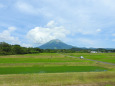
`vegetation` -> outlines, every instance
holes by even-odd
[[[115,53],[89,53],[91,54],[87,53],[73,53],[71,54],[67,54],[69,55],[78,57],[83,56],[88,59],[90,59],[104,62],[115,63]]]
[[[115,50],[113,49],[104,49],[100,48],[96,49],[80,48],[76,48],[66,49],[44,49],[36,48],[28,47],[30,48],[24,47],[19,46],[21,45],[11,45],[7,43],[3,42],[0,42],[0,55],[10,55],[23,54],[27,54],[42,53],[90,53],[91,51],[95,51],[99,53],[110,53],[115,52]]]
[[[35,66],[36,67],[32,66],[34,67],[0,67],[0,74],[21,74],[36,73],[60,73],[67,72],[65,73],[70,72],[96,72],[103,71],[107,71],[107,69],[105,68],[93,66],[59,66],[45,67],[41,67],[37,66],[39,67]]]
[[[0,56],[0,86],[69,86],[67,85],[72,86],[85,86],[83,85],[90,86],[104,86],[108,85],[113,86],[115,85],[115,66],[113,65],[106,64],[102,63],[98,63],[93,61],[89,61],[82,59],[78,58],[70,57],[67,55],[72,55],[77,56],[77,57],[81,55],[85,57],[86,58],[91,56],[91,58],[96,57],[104,58],[104,55],[107,55],[107,57],[112,56],[114,57],[115,54],[113,53],[103,53],[102,55],[97,53],[98,54],[82,53],[65,53],[65,56],[64,54],[54,53],[37,53],[33,54],[15,55],[5,55]],[[105,58],[108,59],[110,58]]]
[[[19,45],[11,45],[7,43],[3,42],[0,42],[0,55],[7,55],[20,54],[34,53],[38,53],[43,51],[42,50],[38,48],[30,48],[22,47]]]
[[[115,50],[113,49],[104,49],[100,48],[96,49],[79,48],[63,49],[48,49],[30,48],[22,47],[19,45],[11,45],[7,43],[3,42],[1,42],[0,45],[0,86],[77,86],[103,86],[114,86],[115,84],[115,65],[107,64],[102,63],[93,61],[85,60],[88,59],[112,63],[115,63]],[[76,58],[81,56],[87,59],[84,59]],[[94,51],[99,52],[97,53],[91,53],[89,52]],[[70,56],[76,56],[74,57],[68,57]]]

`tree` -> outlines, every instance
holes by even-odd
[[[13,54],[23,54],[24,51],[23,50],[21,46],[19,45],[14,45],[13,44],[12,49]]]
[[[11,54],[11,45],[7,43],[3,42],[0,42],[0,54],[6,54],[4,55],[8,54]]]

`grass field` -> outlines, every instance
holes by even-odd
[[[97,60],[101,61],[114,63],[115,58],[115,54],[113,53],[100,53],[96,54],[84,53],[68,53],[64,55],[61,54],[53,53],[42,53],[40,54],[34,54],[18,55],[14,55],[0,56],[0,86],[115,86],[115,66],[113,65],[106,64],[102,63],[98,63],[93,61],[88,61],[83,59],[68,57],[70,56],[64,56],[66,55],[70,55],[79,57],[81,55],[85,57],[85,58]]]
[[[51,67],[1,67],[0,70],[0,74],[21,74],[36,73],[56,73],[71,72],[96,72],[103,71],[107,71],[107,68],[105,68],[94,66],[55,66]]]
[[[115,63],[115,53],[76,53],[78,54],[75,53],[73,54],[69,54],[72,56],[81,57],[79,56],[84,56],[84,57],[89,59],[101,61],[106,62]]]

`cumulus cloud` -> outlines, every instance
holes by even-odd
[[[16,30],[16,28],[14,27],[9,27],[8,29],[3,31],[3,32],[0,33],[0,41],[3,42],[3,41],[6,42],[14,44],[16,44],[20,43],[19,39],[18,38],[11,35],[12,32]]]
[[[62,38],[68,34],[66,34],[64,33],[68,30],[57,32],[59,31],[55,28],[62,28],[70,30],[72,34],[69,34],[68,38],[67,39],[70,43],[78,40],[74,38],[77,38],[79,38],[84,37],[82,38],[88,37],[86,38],[93,39],[97,38],[103,39],[100,41],[103,41],[103,44],[107,42],[104,41],[108,41],[105,39],[108,38],[109,40],[113,39],[109,36],[115,36],[111,34],[115,31],[114,29],[115,25],[114,23],[115,17],[115,4],[114,6],[115,0],[32,0],[17,0],[9,3],[8,3],[10,7],[8,10],[10,11],[5,10],[0,11],[5,13],[2,13],[1,16],[1,22],[5,21],[5,24],[10,24],[12,20],[13,25],[14,24],[19,25],[21,26],[18,28],[22,28],[25,29],[25,33],[29,29],[31,29],[25,26],[30,25],[32,27],[31,25],[37,26],[37,25],[39,21],[39,25],[43,25],[44,22],[51,20],[55,20],[59,25],[64,25],[62,26],[57,26],[54,21],[51,21],[43,27],[36,27],[30,30],[27,35],[28,39],[31,39],[32,42],[37,43],[44,43],[49,40],[51,39],[58,38]],[[81,42],[79,42],[79,44],[85,43],[82,46],[87,43],[90,45],[90,42],[92,45],[95,41],[94,42],[90,40],[86,41],[85,38],[83,42],[81,38]],[[23,32],[18,34],[20,34],[20,35],[24,33],[25,34],[23,30],[19,30]],[[3,15],[7,13],[6,12],[9,14],[11,15]],[[4,5],[0,5],[0,8],[4,7],[2,6]],[[71,39],[74,37],[73,41],[69,40]],[[26,41],[21,39],[23,38],[19,38],[23,41]],[[27,15],[26,16],[24,15],[23,14],[23,13]],[[16,15],[15,19],[14,16],[14,15]],[[54,31],[54,30],[56,30],[55,34]],[[7,22],[4,20],[8,20]],[[24,26],[26,27],[25,28],[22,27]],[[60,32],[64,32],[62,33],[64,34],[60,33]],[[76,46],[77,43],[75,43],[76,47],[77,45]],[[58,36],[60,35],[61,37]],[[22,44],[25,45],[27,44]],[[21,15],[20,13],[21,11]]]
[[[68,33],[69,35],[69,31],[67,30],[62,26],[56,26],[54,21],[50,21],[46,26],[47,27],[35,27],[35,28],[30,30],[27,34],[27,38],[34,43],[43,44],[53,39],[61,39],[65,38]]]

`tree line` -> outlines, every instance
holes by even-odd
[[[38,48],[32,48],[20,47],[22,46],[15,44],[17,45],[11,45],[7,43],[3,42],[0,42],[0,55],[10,55],[19,54],[23,54],[36,53],[40,53],[42,50]]]
[[[91,51],[95,51],[103,53],[114,52],[115,52],[115,49],[109,50],[101,48],[93,49],[88,49],[78,48],[64,49],[44,49],[29,47],[30,48],[24,47],[19,46],[21,45],[15,44],[17,45],[12,45],[5,42],[0,42],[0,55],[9,55],[22,54],[26,54],[41,53],[90,53]]]

